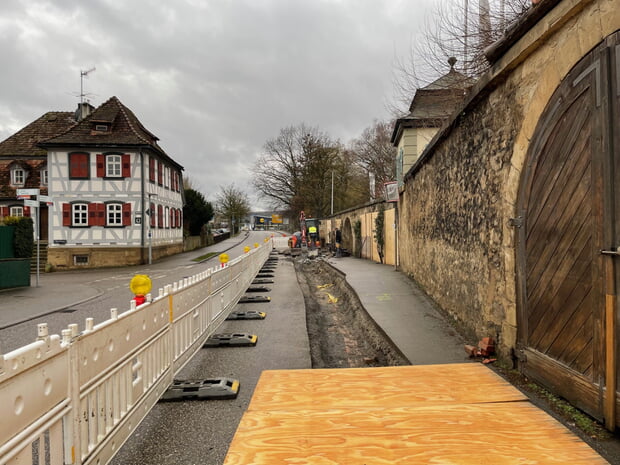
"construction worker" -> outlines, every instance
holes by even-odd
[[[311,240],[311,245],[312,247],[316,246],[317,234],[317,227],[313,224],[308,228],[308,232]]]
[[[337,228],[336,229],[335,233],[336,253],[336,257],[341,257],[342,255],[341,247],[342,237],[341,231]]]

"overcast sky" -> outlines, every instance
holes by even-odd
[[[80,72],[96,67],[84,80],[84,90],[95,107],[115,95],[136,114],[146,128],[159,137],[162,148],[183,167],[197,189],[212,201],[221,187],[232,183],[248,192],[254,207],[259,205],[250,186],[253,163],[267,140],[277,136],[281,128],[302,123],[313,126],[346,144],[376,120],[390,117],[385,105],[393,96],[392,77],[396,59],[405,57],[437,0],[155,0],[1,0],[0,41],[3,66],[0,75],[0,141],[49,111],[73,111],[79,101]]]

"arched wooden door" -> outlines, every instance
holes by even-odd
[[[620,259],[615,254],[620,243],[618,232],[620,182],[615,186],[615,172],[620,176],[618,130],[619,126],[620,56],[619,35],[615,34],[589,54],[569,73],[551,99],[538,125],[529,152],[519,197],[520,224],[518,250],[519,309],[518,354],[522,371],[597,418],[604,419],[611,429],[616,423],[616,357],[615,322],[617,315],[615,298],[616,270]]]

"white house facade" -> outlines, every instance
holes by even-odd
[[[168,156],[157,144],[157,137],[144,128],[135,115],[116,98],[112,98],[97,108],[90,110],[84,118],[67,131],[40,144],[48,153],[48,191],[53,204],[49,218],[49,235],[48,263],[58,269],[142,264],[166,255],[181,252],[183,248],[183,208],[182,167]]]

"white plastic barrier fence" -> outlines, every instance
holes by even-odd
[[[272,238],[273,246],[274,248],[279,250],[288,248],[289,247],[288,242],[291,236],[278,236]]]
[[[235,306],[269,255],[273,244],[265,244],[229,262],[226,267],[206,271],[164,287],[152,301],[119,314],[117,309],[111,309],[111,318],[96,326],[89,317],[82,333],[75,324],[62,331],[62,337],[48,334],[46,324],[39,325],[37,341],[0,357],[0,465],[26,465],[107,464],[172,382],[174,376],[202,346]]]

